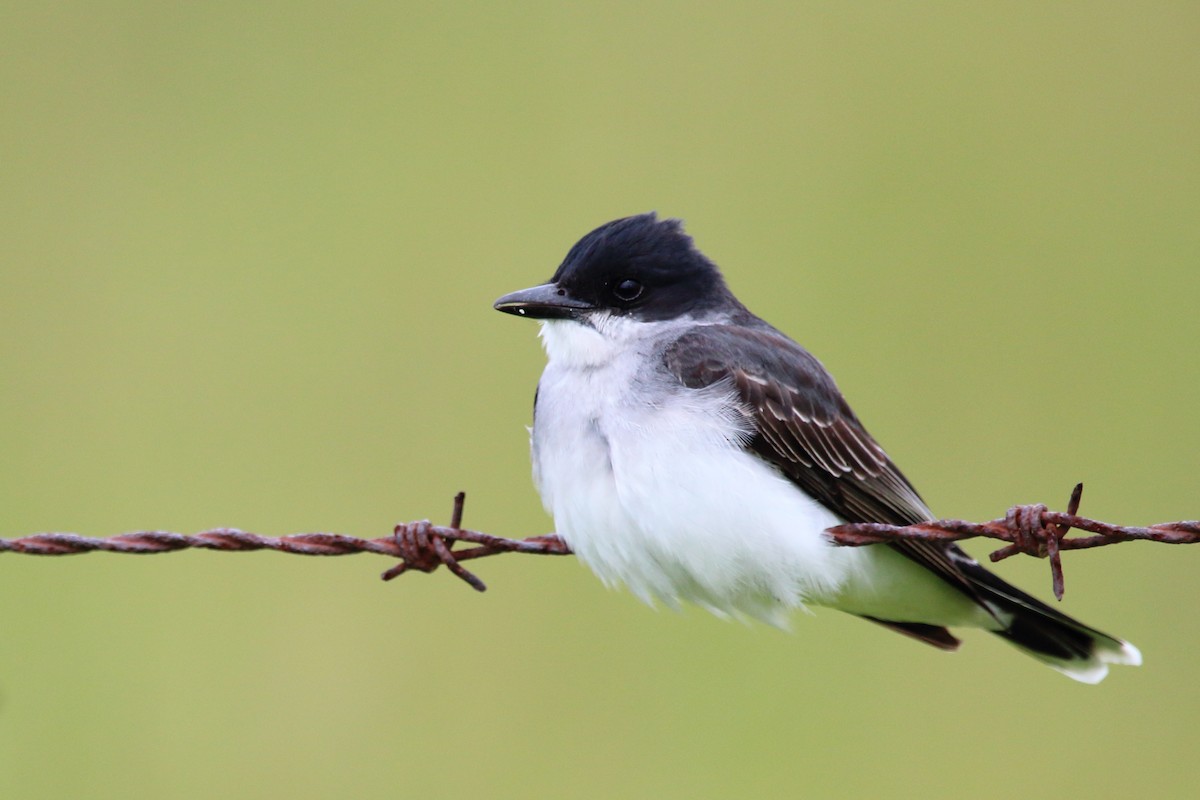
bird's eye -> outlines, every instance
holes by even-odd
[[[644,288],[642,284],[637,281],[630,279],[624,279],[617,282],[614,286],[612,291],[615,297],[619,300],[625,302],[632,302],[642,295]]]

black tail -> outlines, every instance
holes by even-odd
[[[963,569],[975,589],[1002,627],[991,631],[1042,662],[1078,681],[1092,684],[1097,683],[1107,675],[1109,664],[1140,665],[1143,659],[1135,646],[1085,625],[1008,584],[976,564],[974,569]]]

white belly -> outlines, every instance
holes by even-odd
[[[834,596],[860,560],[852,550],[830,547],[821,532],[840,521],[831,512],[799,491],[760,459],[742,450],[731,423],[737,416],[725,392],[710,391],[671,395],[657,408],[631,401],[630,392],[606,402],[597,385],[614,386],[603,370],[572,374],[549,367],[541,383],[533,441],[535,478],[547,509],[554,517],[556,528],[580,558],[607,584],[623,583],[648,603],[656,598],[674,606],[686,599],[720,613],[742,613],[783,625],[788,610],[807,602],[819,603]]]

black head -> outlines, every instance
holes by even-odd
[[[659,220],[653,212],[611,221],[587,234],[570,251],[548,284],[504,296],[494,303],[497,310],[542,319],[576,318],[589,311],[601,310],[648,321],[671,319],[687,314],[700,314],[737,305],[716,266],[697,250],[678,219]]]

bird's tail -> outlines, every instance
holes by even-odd
[[[1141,665],[1142,657],[1136,646],[1085,625],[1012,586],[980,567],[969,572],[971,583],[1002,627],[990,631],[1037,659],[1077,681],[1092,684],[1098,683],[1108,674],[1108,664]]]

